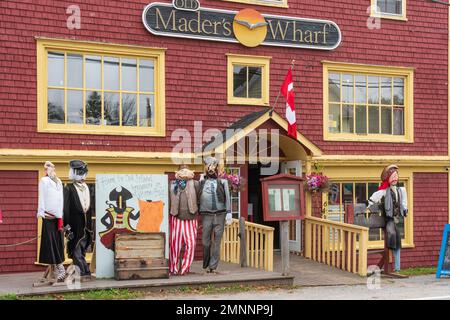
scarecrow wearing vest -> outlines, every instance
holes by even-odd
[[[174,275],[178,274],[183,275],[188,273],[194,257],[196,243],[198,224],[198,200],[197,196],[199,189],[199,182],[194,180],[194,172],[190,170],[185,166],[182,166],[180,170],[175,173],[175,178],[170,185],[170,219],[169,223],[170,227],[170,243],[169,270],[170,274]],[[179,271],[180,253],[183,242],[185,246],[184,256],[181,262],[181,268]]]
[[[218,168],[219,164],[217,159],[213,157],[209,157],[205,159],[205,174],[200,180],[199,203],[199,210],[202,217],[203,231],[202,235],[203,253],[203,269],[209,273],[215,273],[218,266],[220,255],[220,246],[225,224],[231,224],[232,220],[230,193],[227,180],[218,177]]]
[[[370,198],[368,202],[370,211],[375,211],[378,209],[384,214],[386,221],[387,247],[393,251],[395,259],[395,264],[394,271],[396,272],[400,271],[401,234],[400,229],[401,225],[406,217],[408,212],[407,205],[407,198],[406,189],[403,187],[398,187],[398,167],[395,165],[389,165],[382,170],[381,177],[382,182],[378,189]]]

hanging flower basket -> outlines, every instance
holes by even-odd
[[[306,180],[305,184],[307,191],[311,192],[312,193],[318,193],[327,192],[330,186],[329,180],[327,176],[326,176],[321,173],[310,173],[312,174],[306,176]]]
[[[330,182],[328,177],[321,172],[322,167],[315,163],[314,165],[314,169],[312,173],[308,175],[306,175],[305,188],[305,189],[311,193],[321,193],[326,192],[329,190],[330,186]]]
[[[219,178],[227,180],[231,192],[238,192],[242,191],[244,183],[244,179],[239,175],[235,174],[232,174],[230,169],[226,168],[223,173],[219,173]]]

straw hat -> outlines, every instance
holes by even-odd
[[[398,170],[398,166],[394,164],[393,164],[386,166],[383,170],[381,174],[381,180],[383,181],[389,178],[390,176],[393,172]]]

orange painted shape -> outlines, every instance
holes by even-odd
[[[248,47],[255,47],[262,43],[265,39],[267,34],[267,23],[262,15],[257,11],[253,9],[248,8],[240,11],[235,15],[233,23],[233,31],[238,41],[242,44]]]
[[[163,212],[164,202],[160,201],[146,202],[148,201],[139,200],[140,216],[137,226],[137,232],[160,232],[161,224],[163,220]]]

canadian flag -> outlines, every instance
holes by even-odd
[[[295,109],[294,100],[294,95],[292,75],[292,68],[290,68],[286,76],[281,88],[281,92],[286,100],[286,118],[288,122],[288,136],[293,137],[291,138],[297,139],[297,129]]]

